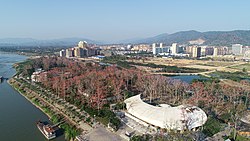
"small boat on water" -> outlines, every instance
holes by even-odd
[[[44,124],[43,122],[39,121],[36,123],[38,128],[43,135],[49,140],[54,139],[56,137],[56,133],[52,126],[49,124]]]
[[[0,83],[3,82],[4,79],[3,76],[0,76]]]

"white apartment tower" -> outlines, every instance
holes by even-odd
[[[153,53],[155,56],[156,52],[156,43],[153,43],[152,46]]]
[[[66,51],[64,49],[59,52],[60,56],[61,57],[65,57],[66,55]]]
[[[173,54],[177,54],[178,52],[178,50],[177,43],[173,43],[171,47],[171,53]]]
[[[215,58],[218,54],[218,48],[215,47],[213,51],[213,55]]]
[[[157,44],[158,43],[153,43],[152,46],[153,54],[155,55],[167,53],[169,52],[169,49],[166,45],[165,47],[163,43]]]
[[[232,53],[235,55],[241,55],[243,53],[242,49],[243,45],[239,44],[233,44],[232,47]]]

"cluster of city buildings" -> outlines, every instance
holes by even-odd
[[[123,44],[101,45],[97,47],[90,47],[87,43],[86,41],[79,41],[78,46],[64,50],[64,49],[60,51],[60,56],[69,58],[72,57],[81,58],[94,56],[99,55],[109,56],[114,55],[119,55],[143,53],[151,53],[155,56],[166,56],[171,57],[175,56],[184,57],[196,58],[211,57],[232,56],[230,57],[239,56],[244,56],[244,58],[249,58],[250,61],[250,46],[244,46],[240,44],[234,44],[230,47],[226,46],[213,46],[197,44],[180,44],[174,43],[170,46],[163,43],[143,44],[135,44],[131,45]]]
[[[152,46],[149,44],[133,44],[135,45],[128,44],[130,45],[122,44],[113,44],[111,45],[102,45],[101,44],[100,49],[104,50],[108,50],[117,51],[117,50],[122,51],[126,51],[141,52],[152,52]]]
[[[189,54],[185,54],[185,52],[183,50],[183,46],[179,46],[177,43],[173,43],[172,46],[166,46],[165,44],[161,43],[157,44],[159,43],[153,43],[152,46],[152,51],[154,55],[163,55],[167,56],[165,55],[170,56],[168,55],[173,56],[187,56],[188,58]]]
[[[196,58],[205,57],[214,57],[226,55],[243,55],[250,54],[250,47],[248,46],[244,46],[240,44],[234,44],[230,47],[224,46],[210,46],[192,45],[178,45],[177,43],[173,43],[172,46],[167,46],[162,43],[156,44],[158,43],[153,43],[152,46],[152,51],[154,55],[163,55],[180,56],[184,56]]]
[[[99,48],[101,49],[100,54],[105,55],[103,56],[119,55],[132,54],[143,53],[141,52],[146,53],[151,53],[152,51],[152,46],[149,44],[132,44],[134,45],[128,44],[129,45],[125,44],[112,44],[110,45],[100,45]]]
[[[89,47],[86,41],[80,41],[78,44],[78,46],[71,48],[69,48],[65,50],[64,49],[60,51],[60,56],[63,57],[68,57],[66,58],[74,57],[81,58],[93,56],[101,54],[100,53],[100,49],[94,48]]]

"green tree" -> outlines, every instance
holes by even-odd
[[[247,69],[245,68],[242,69],[243,72],[247,72]]]

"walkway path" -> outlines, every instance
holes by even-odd
[[[211,137],[206,138],[205,141],[224,141],[224,137],[223,139],[224,136],[229,136],[231,132],[231,131],[230,127],[226,127],[224,131],[219,132],[216,134],[215,134]]]

